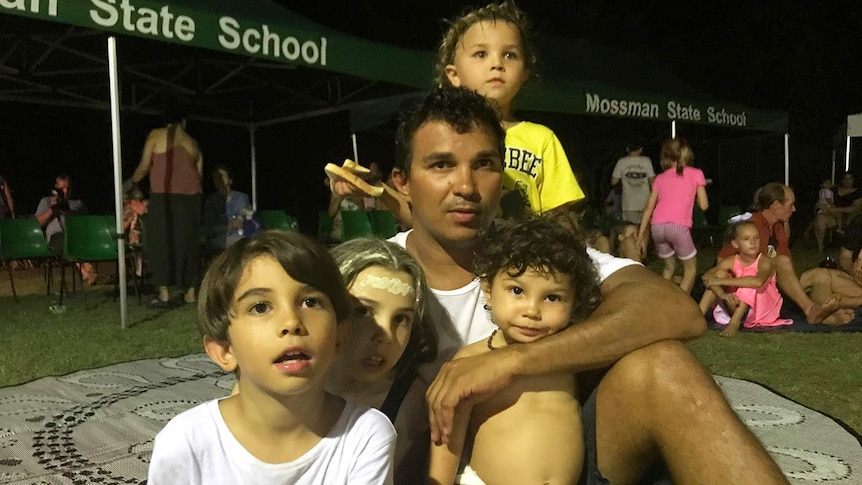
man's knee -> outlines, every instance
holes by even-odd
[[[773,261],[778,270],[779,269],[793,268],[793,263],[791,257],[786,255],[778,254],[773,260]]]
[[[804,272],[800,277],[800,282],[805,290],[809,290],[811,287],[825,284],[829,284],[830,277],[829,273],[830,269],[820,268],[814,268]]]
[[[638,394],[645,398],[654,397],[661,400],[670,398],[681,393],[687,394],[694,388],[698,388],[698,382],[715,385],[710,375],[682,342],[669,340],[655,343],[632,352],[618,361],[611,369],[605,377],[609,385],[632,394]]]

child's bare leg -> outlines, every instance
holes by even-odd
[[[695,280],[697,268],[697,259],[696,256],[683,261],[683,277],[680,286],[686,293],[690,293]]]
[[[723,337],[734,337],[738,332],[745,314],[749,307],[746,303],[740,302],[736,309],[733,312],[731,319],[726,327],[719,335]]]
[[[676,258],[672,256],[664,260],[664,267],[662,275],[665,279],[670,280],[674,277],[676,262]]]
[[[709,310],[713,307],[716,302],[717,298],[715,294],[711,289],[707,288],[704,292],[701,299],[699,303],[700,309],[705,316]]]

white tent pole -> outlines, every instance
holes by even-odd
[[[784,136],[785,165],[785,179],[784,183],[789,186],[790,182],[789,181],[789,170],[790,166],[789,153],[789,135],[787,132]]]
[[[845,162],[845,172],[849,172],[850,170],[850,160],[851,142],[851,136],[848,135],[846,138]]]
[[[354,157],[353,161],[358,164],[360,163],[359,160],[358,154],[357,141],[356,135],[357,134],[353,133],[351,135],[353,151],[353,155]]]
[[[120,103],[117,58],[116,38],[110,35],[108,43],[109,80],[111,107],[114,175],[116,230],[117,234],[123,234],[123,221],[122,178],[122,164],[120,126]],[[117,238],[118,252],[118,269],[121,318],[121,328],[125,330],[127,319],[127,291],[125,251],[126,238]]]
[[[257,174],[256,151],[255,132],[256,128],[254,122],[249,122],[248,126],[250,141],[251,171],[252,202],[253,209],[256,213],[258,207],[257,198]]]
[[[676,120],[673,120],[671,124],[671,138],[676,138]]]
[[[836,152],[833,148],[832,155],[831,178],[831,181],[834,185],[835,181],[835,177],[836,159]]]

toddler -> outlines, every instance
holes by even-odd
[[[458,483],[510,484],[515,483],[576,483],[581,472],[584,447],[575,376],[570,373],[552,373],[539,376],[517,378],[503,390],[484,401],[474,404],[463,403],[457,408],[448,444],[432,445],[429,483],[447,485],[454,482],[461,462],[465,464]],[[454,359],[490,352],[513,343],[530,343],[553,334],[586,317],[595,309],[600,300],[598,276],[583,239],[552,218],[537,218],[515,224],[509,223],[489,228],[482,236],[475,265],[493,322],[499,327],[489,338],[466,346],[455,355]]]

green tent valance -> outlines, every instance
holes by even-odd
[[[309,68],[402,87],[425,89],[432,87],[433,53],[398,47],[353,37],[308,20],[268,0],[0,0],[0,12],[130,36],[190,46]],[[788,125],[787,113],[761,110],[721,101],[687,85],[659,66],[655,60],[575,40],[542,38],[539,46],[540,58],[544,59],[543,80],[529,87],[518,98],[518,107],[529,110],[688,123],[785,133]]]
[[[429,53],[359,39],[316,24],[266,0],[245,1],[211,0],[204,1],[184,0],[171,0],[159,2],[148,0],[0,0],[0,11],[55,22],[139,37],[277,61],[420,88],[430,88],[433,56]]]

